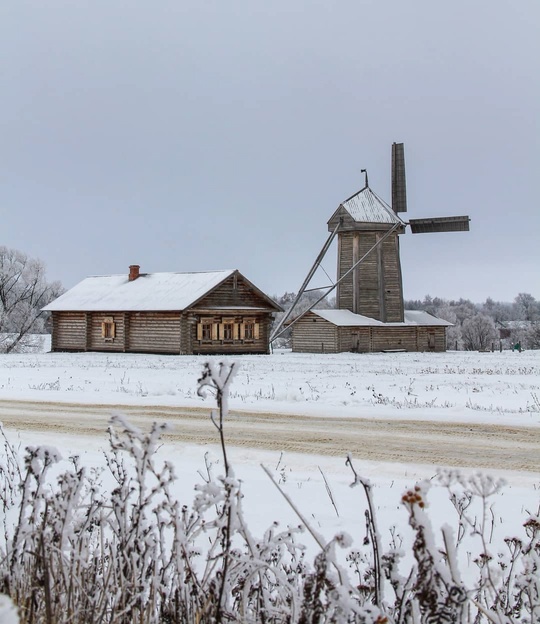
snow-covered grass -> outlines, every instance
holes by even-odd
[[[540,351],[479,353],[475,352],[316,355],[285,352],[264,356],[239,356],[232,359],[239,364],[239,371],[231,391],[231,407],[266,411],[379,418],[446,420],[465,422],[483,422],[532,426],[540,424]],[[3,398],[90,403],[121,403],[149,405],[204,405],[204,400],[196,396],[196,381],[204,360],[221,360],[217,357],[87,353],[44,353],[6,356],[0,356],[0,389]]]
[[[279,352],[272,355],[237,357],[238,371],[230,390],[230,407],[312,415],[342,415],[375,418],[478,422],[532,426],[540,425],[540,352],[337,355],[306,355]],[[503,477],[508,484],[488,497],[485,509],[479,497],[468,510],[469,525],[451,503],[444,479],[457,491],[464,491],[455,476],[445,477],[439,466],[402,465],[368,461],[354,463],[355,471],[370,483],[380,539],[385,553],[399,547],[407,554],[399,564],[402,574],[413,564],[412,545],[415,534],[408,525],[411,510],[402,501],[403,492],[414,492],[417,482],[433,525],[436,548],[444,548],[441,530],[445,525],[452,527],[456,540],[462,525],[466,531],[457,553],[462,581],[471,586],[482,573],[478,557],[487,551],[494,557],[495,574],[504,574],[497,562],[498,552],[509,553],[504,538],[517,536],[526,544],[527,536],[522,523],[529,517],[538,518],[540,498],[540,474],[490,471],[495,480]],[[242,509],[251,535],[260,538],[275,519],[282,530],[299,525],[299,516],[282,494],[289,496],[297,510],[327,544],[336,534],[352,536],[352,547],[344,549],[338,559],[354,580],[356,564],[362,569],[371,564],[371,550],[362,546],[366,535],[366,500],[360,488],[351,489],[353,474],[345,459],[300,455],[231,447],[227,453],[242,492]],[[45,354],[0,356],[0,392],[3,399],[114,404],[205,406],[214,408],[214,399],[197,396],[197,381],[207,358],[110,354]],[[223,457],[217,444],[205,447],[165,442],[157,451],[157,459],[171,461],[179,478],[174,485],[174,497],[189,509],[194,501],[194,487],[224,474]],[[9,440],[22,451],[27,444],[56,446],[66,459],[59,465],[67,468],[69,455],[77,454],[81,465],[104,471],[103,442],[97,438],[11,429],[6,432]],[[307,549],[307,560],[316,555],[320,547],[307,532],[299,537]],[[473,471],[463,470],[462,479],[469,490],[482,481]],[[114,482],[103,472],[98,473],[104,488],[110,490]],[[260,465],[264,464],[283,492],[276,488]],[[480,531],[485,512],[486,526]]]

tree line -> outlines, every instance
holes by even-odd
[[[405,309],[414,310],[423,310],[437,317],[452,322],[453,326],[448,328],[447,337],[448,348],[462,350],[482,350],[494,347],[510,348],[516,345],[523,349],[540,349],[540,304],[531,293],[519,293],[512,302],[500,302],[488,297],[484,303],[474,303],[468,299],[447,300],[427,295],[423,300],[405,300]]]

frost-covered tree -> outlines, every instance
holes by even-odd
[[[453,323],[453,326],[447,328],[447,344],[449,349],[462,349],[463,344],[462,341],[462,330],[456,314],[453,308],[446,302],[437,307],[435,311],[435,316]]]
[[[520,320],[531,321],[536,321],[540,316],[540,302],[537,302],[535,298],[529,293],[520,293],[515,297],[514,303],[517,315],[516,318]]]
[[[462,337],[465,350],[483,350],[489,348],[491,344],[497,337],[497,333],[493,319],[486,315],[482,314],[477,314],[467,319],[463,322],[462,329]]]
[[[530,323],[528,327],[524,332],[524,345],[526,349],[540,349],[540,321],[535,321]]]
[[[41,312],[41,308],[48,304],[62,292],[61,282],[47,282],[44,264],[39,260],[30,258],[25,254],[17,250],[0,245],[0,352],[8,353],[20,350],[27,346],[29,334],[43,333],[45,320]]]

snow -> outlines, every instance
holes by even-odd
[[[348,310],[337,309],[323,310],[315,309],[310,312],[315,314],[337,326],[345,327],[368,326],[452,326],[452,323],[436,317],[424,311],[408,310],[404,311],[404,322],[385,323],[369,317],[354,313]]]
[[[234,273],[234,269],[221,271],[184,273],[161,273],[141,274],[137,279],[129,281],[127,274],[89,277],[85,279],[43,309],[48,311],[162,311],[183,310],[187,308]]]
[[[8,596],[0,594],[0,620],[1,624],[18,624],[19,620],[17,610],[12,601]]]
[[[404,223],[394,211],[368,187],[366,187],[341,204],[356,222],[367,223]]]
[[[333,415],[394,420],[427,420],[540,426],[540,352],[473,353],[469,352],[317,355],[280,351],[269,356],[235,356],[238,367],[231,389],[230,408],[326,416],[331,428]],[[219,362],[219,357],[86,353],[0,355],[0,390],[2,399],[111,405],[119,404],[197,406],[216,407],[212,397],[202,398],[197,395],[197,382],[206,361]],[[236,477],[242,482],[243,506],[251,532],[260,535],[275,519],[283,526],[297,526],[300,520],[260,466],[265,465],[317,534],[329,541],[336,533],[351,535],[355,544],[361,544],[365,531],[365,499],[359,488],[352,490],[353,474],[343,458],[261,450],[231,446],[227,452]],[[389,463],[382,461],[354,461],[355,471],[372,485],[381,542],[387,549],[393,525],[406,540],[411,533],[406,524],[407,514],[400,502],[403,491],[422,480],[433,483],[427,499],[437,541],[444,523],[457,527],[457,519],[444,487],[435,483],[440,466]],[[540,474],[531,472],[503,471],[493,468],[496,478],[504,478],[507,485],[494,501],[494,539],[521,532],[526,513],[539,513]],[[195,496],[194,486],[203,482],[207,464],[214,475],[224,474],[219,444],[200,446],[165,440],[158,451],[158,456],[172,462],[178,475],[177,497],[189,505]],[[79,454],[82,465],[104,467],[105,436],[57,434],[44,427],[40,432],[11,427],[5,433],[18,448],[41,445],[50,453],[55,446],[64,458]],[[309,549],[317,549],[308,532],[301,537]],[[378,395],[395,400],[387,402],[377,400]],[[476,471],[464,469],[463,474],[473,475]],[[331,503],[327,482],[336,507]],[[471,575],[476,566],[469,562]]]
[[[540,396],[540,351],[477,353],[479,352],[336,354],[305,354],[277,351],[272,355],[233,356],[239,366],[230,397],[230,409],[249,409],[264,412],[285,413],[393,420],[415,420],[450,421],[539,427],[540,415],[535,397]],[[205,361],[221,361],[221,357],[90,353],[41,353],[41,354],[0,355],[0,390],[2,399],[109,404],[211,406],[212,400],[197,397],[196,385]]]
[[[452,326],[453,324],[443,319],[441,319],[424,311],[414,310],[405,310],[404,315],[405,321],[404,325],[435,326]]]
[[[383,326],[384,323],[375,319],[351,312],[350,310],[340,310],[336,309],[324,310],[315,309],[311,312],[337,326],[343,327],[364,326]]]

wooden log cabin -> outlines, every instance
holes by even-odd
[[[292,327],[292,348],[293,352],[320,353],[357,352],[359,353],[401,351],[419,352],[428,351],[440,352],[446,350],[446,328],[453,324],[422,311],[404,311],[404,321],[387,323],[345,310],[330,309],[332,310],[313,310],[301,316]]]
[[[88,277],[43,309],[52,313],[52,351],[92,351],[179,354],[263,354],[269,353],[269,339],[273,314],[283,309],[236,270],[184,273],[140,273],[139,265],[131,265],[129,274],[92,277]]]

